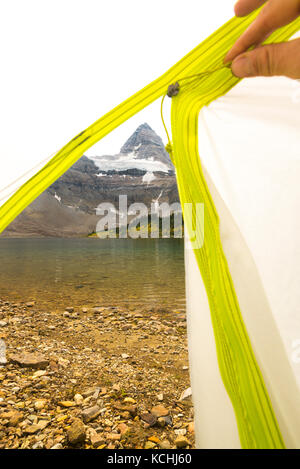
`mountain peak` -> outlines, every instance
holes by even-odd
[[[144,123],[140,125],[139,126],[136,130],[136,132],[143,131],[141,130],[145,130],[149,131],[154,132],[153,130],[148,123]]]
[[[135,152],[142,147],[147,146],[155,147],[161,149],[164,153],[164,147],[163,143],[161,139],[147,123],[143,123],[138,127],[121,148],[120,153],[125,154]]]
[[[94,162],[100,171],[104,172],[113,170],[118,171],[126,171],[129,169],[137,169],[146,172],[163,172],[168,173],[169,171],[174,172],[174,168],[169,155],[166,151],[163,141],[147,123],[143,123],[138,127],[121,148],[120,153],[116,155],[107,155],[90,157]]]

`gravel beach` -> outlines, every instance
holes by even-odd
[[[12,303],[2,298],[0,302],[0,448],[39,449],[59,449],[74,448],[97,449],[143,449],[194,448],[193,410],[189,377],[185,314],[156,308],[137,311],[113,307],[78,308],[68,305],[61,311],[41,311],[37,302]]]

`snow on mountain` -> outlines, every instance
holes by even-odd
[[[162,139],[154,132],[148,124],[145,123],[140,125],[122,147],[118,155],[88,156],[94,162],[101,172],[115,171],[119,172],[134,169],[148,173],[161,172],[167,173],[170,171],[174,172],[174,168],[168,154],[165,149]]]

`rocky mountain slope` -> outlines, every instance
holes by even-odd
[[[174,169],[160,137],[146,123],[139,126],[133,134],[122,147],[119,154],[89,157],[84,156],[38,198],[6,229],[2,235],[7,237],[26,236],[59,236],[66,237],[87,235],[94,231],[99,218],[96,214],[96,209],[99,204],[105,202],[113,203],[118,210],[119,195],[127,195],[129,205],[136,202],[143,203],[150,207],[154,201],[171,203],[179,201]]]

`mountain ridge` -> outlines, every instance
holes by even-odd
[[[56,181],[14,220],[1,235],[5,237],[46,236],[56,236],[67,237],[86,236],[95,230],[96,224],[99,218],[96,214],[96,209],[102,202],[108,202],[118,206],[119,195],[127,195],[128,205],[138,202],[143,203],[150,209],[152,202],[167,202],[171,204],[179,201],[174,168],[168,154],[165,150],[162,140],[146,122],[139,126],[133,134],[129,137],[121,148],[119,154],[90,157],[84,155],[63,175]]]

